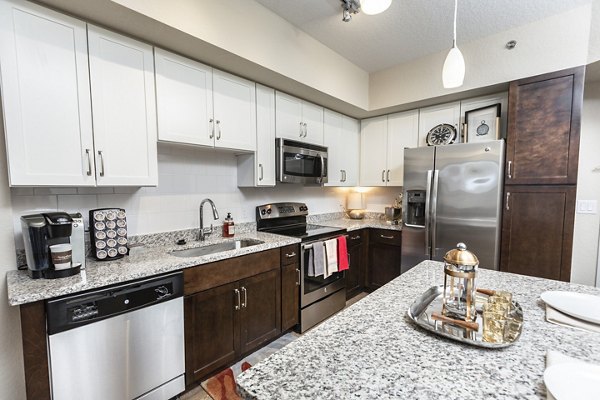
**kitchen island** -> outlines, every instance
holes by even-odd
[[[481,269],[477,283],[478,287],[511,291],[524,310],[524,323],[522,335],[514,345],[503,349],[484,349],[445,339],[419,328],[406,315],[406,311],[415,299],[430,287],[443,283],[443,263],[425,261],[360,301],[321,324],[267,359],[248,370],[238,378],[238,388],[243,398],[250,399],[540,399],[547,398],[543,379],[546,351],[552,349],[582,360],[600,363],[600,335],[551,324],[545,321],[545,305],[539,296],[545,290],[564,290],[600,295],[600,290],[592,287]]]

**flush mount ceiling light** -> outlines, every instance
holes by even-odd
[[[362,12],[368,15],[373,15],[381,13],[388,9],[391,4],[391,0],[360,0],[360,7]]]
[[[465,74],[465,63],[463,55],[456,45],[456,33],[457,11],[457,6],[458,0],[455,0],[454,17],[453,45],[448,54],[444,63],[442,74],[443,84],[444,88],[454,88],[462,86]]]
[[[341,0],[343,12],[342,20],[345,22],[350,22],[352,19],[352,14],[357,14],[360,10],[365,14],[369,15],[373,15],[378,14],[386,10],[391,4],[391,0]]]

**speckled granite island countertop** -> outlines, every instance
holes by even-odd
[[[546,391],[543,382],[546,350],[551,349],[579,359],[600,363],[600,335],[546,323],[544,304],[539,297],[545,290],[566,290],[600,295],[600,290],[591,287],[480,269],[478,287],[509,290],[523,307],[525,320],[521,338],[513,345],[507,348],[490,350],[471,346],[442,338],[419,328],[406,315],[406,311],[415,299],[429,287],[443,283],[443,268],[441,263],[426,261],[386,285],[318,326],[268,358],[249,369],[238,378],[238,388],[246,399],[510,399],[546,399]]]
[[[263,240],[263,244],[203,256],[182,258],[171,255],[170,251],[190,248],[200,246],[199,242],[194,241],[182,246],[170,245],[164,246],[146,246],[132,250],[129,256],[113,261],[97,261],[90,258],[86,259],[86,268],[79,274],[68,278],[52,279],[30,279],[26,271],[8,271],[7,276],[8,297],[10,305],[18,305],[124,282],[161,274],[199,265],[288,245],[301,242],[299,239],[254,231],[237,235],[232,239],[210,238],[201,244],[206,245],[227,241],[243,239]]]

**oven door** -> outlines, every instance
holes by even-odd
[[[322,275],[315,277],[308,276],[309,251],[311,251],[313,244],[321,241],[315,241],[301,244],[300,262],[302,267],[301,292],[300,300],[301,308],[303,308],[334,293],[339,290],[345,288],[344,272],[337,272],[326,278]]]
[[[307,183],[322,184],[328,182],[327,173],[327,167],[328,157],[326,148],[319,150],[301,146],[286,144],[279,140],[277,148],[277,180],[281,182],[292,183]]]

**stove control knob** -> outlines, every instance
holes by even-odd
[[[261,210],[261,215],[265,216],[264,215],[266,214],[266,210],[264,209]]]
[[[268,213],[266,214],[271,214],[272,210],[270,209],[269,208],[266,212]]]

